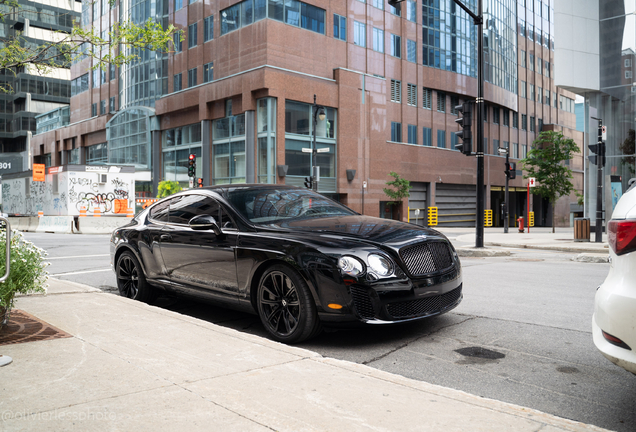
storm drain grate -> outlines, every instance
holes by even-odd
[[[0,345],[5,345],[64,338],[72,337],[72,335],[60,330],[41,320],[21,310],[12,309],[9,320],[6,326],[0,329]]]

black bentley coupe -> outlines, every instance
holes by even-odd
[[[361,215],[338,203],[310,190],[280,185],[241,185],[215,186],[189,190],[165,198],[136,215],[127,225],[115,230],[111,238],[111,261],[121,296],[148,302],[153,301],[160,290],[212,300],[225,306],[257,313],[273,339],[287,343],[296,343],[316,336],[324,326],[346,326],[352,323],[383,324],[403,322],[442,314],[456,307],[462,299],[462,279],[460,261],[449,240],[437,231],[406,223]]]

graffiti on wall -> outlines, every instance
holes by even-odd
[[[53,195],[53,187],[52,183],[40,182],[32,182],[30,178],[17,178],[3,181],[2,187],[3,211],[10,214],[31,215],[35,215],[40,211],[45,212],[51,215],[61,215],[67,213],[66,200],[59,199],[56,201]]]

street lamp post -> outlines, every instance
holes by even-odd
[[[317,132],[317,125],[318,119],[323,122],[326,116],[324,107],[316,104],[316,96],[314,93],[314,102],[312,107],[313,129],[312,157],[312,173],[311,171],[312,179],[312,190],[316,192],[318,191],[318,185],[320,174],[319,166],[317,164],[317,144],[316,140]]]

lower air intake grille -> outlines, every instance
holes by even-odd
[[[445,270],[453,265],[452,253],[449,245],[445,242],[430,242],[422,243],[412,246],[406,247],[400,250],[400,256],[410,274],[414,276],[421,276]]]
[[[367,291],[363,289],[355,287],[351,287],[351,293],[356,311],[361,318],[367,319],[371,319],[375,317],[375,312],[371,300]]]
[[[459,287],[447,293],[415,300],[393,303],[387,305],[387,311],[393,318],[400,319],[422,316],[431,314],[441,310],[457,302],[461,296],[461,287]]]

